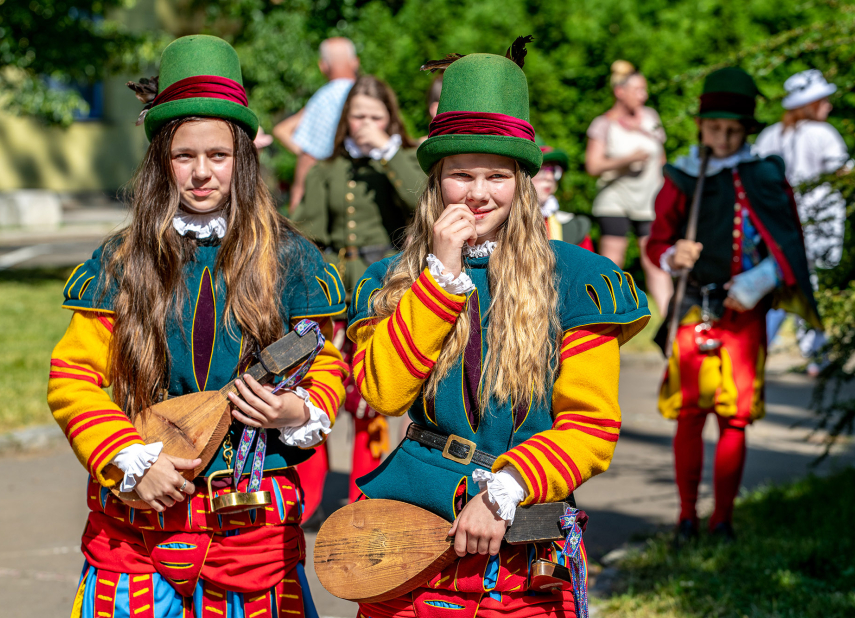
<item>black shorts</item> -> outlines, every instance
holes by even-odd
[[[602,236],[611,236],[626,237],[631,227],[636,237],[642,237],[650,235],[652,221],[643,221],[633,220],[627,217],[608,216],[606,217],[598,217],[597,221],[600,227]]]

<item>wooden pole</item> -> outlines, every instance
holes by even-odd
[[[697,235],[697,225],[707,169],[711,150],[708,146],[701,146],[699,175],[690,208],[685,239],[694,242]],[[673,307],[665,350],[666,357],[670,359],[673,349],[673,344],[675,340],[681,317],[679,311],[685,295],[690,269],[684,269],[679,277],[673,300]]]

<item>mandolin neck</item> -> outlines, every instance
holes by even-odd
[[[242,375],[248,374],[261,384],[269,383],[276,375],[265,370],[261,363],[256,363],[247,369]],[[237,388],[235,384],[236,380],[232,380],[220,389],[219,390],[220,394],[225,398],[231,393],[238,394]]]

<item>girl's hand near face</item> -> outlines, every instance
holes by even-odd
[[[433,253],[442,263],[445,268],[445,272],[452,274],[454,278],[458,277],[462,269],[462,249],[464,244],[473,245],[477,239],[476,220],[471,210],[465,204],[449,204],[434,225],[433,230]]]
[[[462,557],[469,553],[497,555],[503,538],[507,528],[507,522],[497,515],[497,506],[490,503],[486,489],[467,503],[449,531],[449,536],[454,536],[454,548],[458,556]]]
[[[388,142],[390,137],[383,129],[372,123],[365,123],[352,135],[352,139],[362,148],[366,150],[370,150],[374,148],[383,148]]]
[[[157,512],[161,512],[178,502],[182,502],[186,495],[192,495],[195,491],[194,483],[186,480],[179,472],[179,470],[191,470],[202,464],[200,459],[190,460],[176,457],[161,453],[159,457],[143,475],[135,487],[135,491],[139,497]]]
[[[273,428],[296,427],[302,425],[310,419],[310,413],[303,399],[292,392],[273,394],[273,385],[262,385],[246,373],[242,381],[237,379],[235,383],[240,395],[229,393],[228,397],[234,407],[232,414],[234,418],[248,426],[267,429]]]

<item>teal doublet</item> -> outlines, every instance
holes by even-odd
[[[409,410],[410,420],[425,428],[448,435],[453,434],[476,443],[479,450],[498,456],[553,426],[552,384],[544,400],[519,402],[491,400],[485,410],[480,408],[478,395],[482,367],[487,351],[487,332],[490,327],[489,309],[491,301],[488,273],[489,257],[465,259],[465,270],[477,288],[468,294],[467,309],[471,317],[470,338],[463,355],[440,383],[436,397],[432,399],[419,395]],[[645,295],[637,290],[630,276],[621,272],[613,262],[579,247],[558,241],[550,241],[556,260],[556,286],[559,295],[558,312],[562,333],[576,327],[601,324],[629,325],[649,316]],[[470,476],[477,467],[475,463],[463,464],[444,457],[442,452],[406,438],[376,470],[357,480],[358,485],[367,497],[399,500],[425,508],[450,520],[455,518],[468,500],[480,491]],[[371,265],[359,285],[360,291],[349,314],[350,324],[372,317],[371,296],[383,286],[384,279],[396,256]],[[557,342],[561,333],[544,334]]]
[[[196,392],[218,390],[236,377],[243,343],[239,326],[235,324],[227,330],[223,313],[226,296],[225,284],[215,267],[219,245],[199,244],[192,259],[185,266],[186,299],[180,314],[167,321],[169,360],[169,396],[174,397]],[[345,310],[343,285],[334,267],[326,264],[316,247],[300,236],[288,232],[291,241],[280,257],[282,322],[287,333],[294,319],[337,315]],[[112,312],[117,288],[116,284],[104,291],[102,272],[105,245],[96,250],[91,258],[80,267],[66,286],[64,307],[77,310],[92,310]],[[288,467],[308,459],[314,450],[287,446],[279,440],[279,430],[268,430],[269,434],[264,469],[268,471]],[[226,469],[221,449],[202,475]],[[244,425],[233,420],[229,433],[233,447],[238,445]]]

